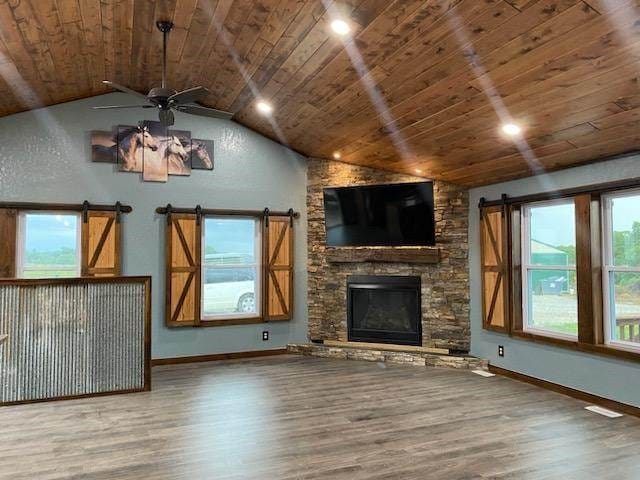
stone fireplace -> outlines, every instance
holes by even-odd
[[[331,161],[310,159],[308,169],[307,209],[308,219],[308,271],[309,339],[313,341],[333,340],[346,341],[355,338],[349,328],[349,278],[356,276],[395,276],[419,278],[419,327],[411,331],[411,336],[419,332],[420,340],[411,339],[413,345],[448,349],[452,352],[468,352],[470,339],[469,314],[468,238],[468,191],[463,187],[438,181],[434,182],[436,237],[436,249],[425,247],[419,256],[428,257],[431,252],[436,260],[415,262],[415,251],[401,247],[383,250],[369,247],[347,248],[326,248],[323,199],[323,187],[329,187],[384,183],[415,182],[424,179]],[[382,343],[380,339],[375,339],[369,334],[367,342]]]
[[[365,342],[413,345],[422,345],[421,321],[421,301],[420,276],[381,276],[359,275],[347,277],[347,312],[348,340],[355,342]]]

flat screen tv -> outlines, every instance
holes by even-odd
[[[327,246],[435,246],[435,232],[433,186],[432,182],[409,183],[330,188],[324,188],[324,203],[326,234]]]

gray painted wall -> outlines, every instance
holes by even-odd
[[[515,196],[599,183],[640,176],[640,157],[632,156],[534,177],[472,189],[470,193],[469,232],[471,339],[471,350],[474,355],[488,359],[494,365],[542,379],[636,406],[640,406],[640,365],[611,358],[577,352],[557,347],[538,344],[482,330],[479,223],[478,204],[480,198],[484,196],[489,200],[498,199],[502,193]],[[498,344],[505,346],[505,358],[497,357]]]
[[[0,201],[64,202],[80,203],[86,199],[93,203],[113,203],[117,200],[133,206],[134,211],[123,219],[123,269],[125,275],[152,275],[153,340],[153,358],[159,358],[279,348],[290,342],[304,341],[307,335],[306,159],[272,141],[233,122],[176,114],[176,128],[191,131],[194,138],[214,139],[215,143],[215,171],[194,171],[190,177],[170,177],[168,183],[144,183],[139,174],[117,172],[115,165],[90,163],[89,130],[109,130],[115,124],[135,124],[141,119],[155,119],[155,110],[92,111],[89,106],[136,103],[134,98],[122,94],[110,94],[0,118]],[[164,280],[164,217],[154,214],[156,207],[168,203],[178,206],[194,206],[198,204],[211,208],[256,209],[270,208],[284,211],[291,207],[302,213],[295,230],[295,316],[290,322],[195,329],[166,329],[163,324]],[[261,341],[261,331],[269,329],[271,340],[266,342]]]

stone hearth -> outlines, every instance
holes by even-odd
[[[488,361],[467,355],[443,355],[427,353],[394,351],[378,349],[374,350],[363,348],[328,346],[320,344],[289,344],[287,348],[289,353],[326,358],[357,360],[387,363],[393,363],[425,367],[435,367],[477,370],[488,370]]]

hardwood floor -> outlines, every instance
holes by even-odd
[[[0,408],[0,479],[9,479],[259,479],[534,479],[637,478],[640,474],[640,419],[627,416],[613,420],[585,411],[583,402],[503,377],[483,378],[469,372],[406,366],[292,356],[282,356],[244,360],[154,367],[153,392]]]

